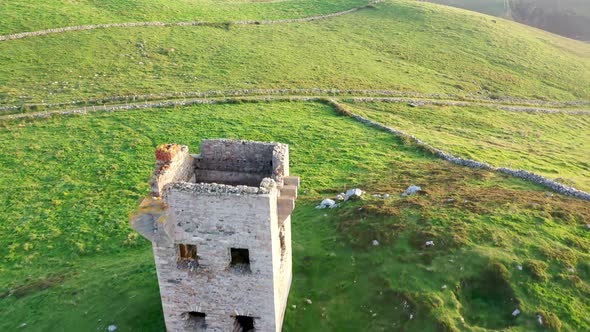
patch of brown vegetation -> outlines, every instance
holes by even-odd
[[[392,211],[387,214],[379,213],[374,213],[373,209],[365,207],[359,209],[355,208],[346,210],[340,216],[338,226],[339,231],[347,237],[352,245],[356,247],[369,247],[374,239],[385,245],[392,244],[402,231],[405,229],[406,225],[400,222],[401,216]]]
[[[14,296],[17,298],[22,298],[32,294],[55,286],[60,284],[64,282],[66,278],[64,274],[58,274],[60,275],[55,275],[42,279],[28,282],[28,283],[16,286],[11,289],[0,294],[0,300],[9,296]]]
[[[401,193],[411,185],[417,185],[428,192],[428,195],[417,195],[409,197],[400,202],[385,202],[366,207],[374,213],[384,214],[395,213],[401,208],[405,207],[418,209],[444,207],[452,207],[480,214],[489,214],[499,208],[510,206],[535,210],[561,223],[583,222],[590,219],[590,204],[582,200],[540,190],[502,187],[498,185],[480,185],[478,183],[491,182],[496,178],[510,178],[510,177],[487,171],[456,166],[444,161],[434,161],[417,164],[410,168],[397,165],[392,166],[396,171],[386,178],[379,178],[367,183],[365,187],[368,192],[377,192],[394,194]]]
[[[155,151],[156,160],[163,162],[170,162],[176,155],[181,150],[181,146],[177,144],[162,144],[157,147]]]

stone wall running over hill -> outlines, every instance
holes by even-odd
[[[585,192],[565,185],[555,181],[525,170],[518,170],[502,167],[495,167],[489,164],[473,160],[465,159],[454,156],[434,147],[412,135],[404,132],[384,125],[353,113],[340,104],[332,100],[330,103],[340,112],[370,126],[375,127],[398,136],[409,138],[417,146],[426,150],[441,158],[457,165],[504,173],[543,186],[561,194],[570,196],[590,201],[590,193]]]
[[[110,28],[154,27],[189,26],[228,27],[232,25],[260,25],[277,24],[307,22],[324,19],[348,14],[372,6],[385,0],[373,0],[366,5],[343,11],[322,15],[313,16],[301,18],[274,20],[246,20],[227,22],[211,22],[199,21],[177,22],[141,22],[119,23],[98,24],[88,25],[73,26],[12,34],[0,36],[0,41],[19,39],[30,37],[75,31],[79,31]]]
[[[523,99],[506,96],[501,98],[492,98],[484,96],[475,95],[461,96],[452,94],[430,93],[422,93],[407,91],[381,90],[349,90],[317,88],[299,89],[286,89],[250,89],[220,90],[179,92],[156,94],[115,96],[85,100],[75,100],[68,102],[55,103],[29,104],[22,106],[13,105],[0,107],[0,112],[12,111],[24,108],[43,110],[77,105],[98,106],[115,102],[136,103],[169,99],[192,98],[212,98],[262,96],[312,96],[316,97],[339,96],[364,96],[355,99],[359,101],[406,102],[418,101],[414,99],[402,99],[398,97],[429,99],[436,99],[438,103],[445,103],[450,106],[464,106],[468,103],[473,106],[472,102],[476,101],[488,103],[484,105],[497,104],[522,104],[536,107],[528,107],[531,112],[538,111],[547,107],[581,107],[590,106],[590,101],[573,101],[561,102]],[[511,105],[505,105],[508,111]],[[375,96],[388,97],[392,98],[379,98]],[[452,99],[456,101],[448,101],[443,99]],[[584,113],[589,111],[580,111]]]

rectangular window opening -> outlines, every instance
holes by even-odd
[[[201,312],[196,312],[192,311],[190,312],[186,312],[181,315],[182,319],[186,322],[185,326],[187,330],[196,331],[206,331],[206,314]]]
[[[279,235],[281,254],[281,260],[285,259],[286,247],[285,232],[285,228],[282,224],[279,230]]]
[[[178,266],[181,268],[189,268],[193,269],[197,267],[198,263],[197,246],[192,244],[178,244]]]
[[[250,272],[250,265],[249,250],[241,248],[231,248],[230,251],[231,255],[231,259],[230,266],[233,270],[240,272]]]
[[[245,316],[235,316],[234,327],[232,332],[255,332],[256,330],[254,326],[254,319],[253,317]]]

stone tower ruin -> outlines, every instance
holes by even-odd
[[[289,176],[289,161],[288,146],[284,144],[226,140],[203,140],[199,155],[190,155],[187,147],[174,144],[160,146],[156,151],[156,168],[151,181],[152,194],[142,202],[137,213],[131,217],[131,224],[135,230],[152,242],[166,326],[168,331],[281,331],[292,274],[291,251],[291,225],[290,218],[299,185],[299,177]]]

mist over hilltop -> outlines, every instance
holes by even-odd
[[[487,14],[506,18],[564,36],[571,38],[590,42],[590,1],[582,0],[427,0],[427,1],[466,9],[481,12]]]

